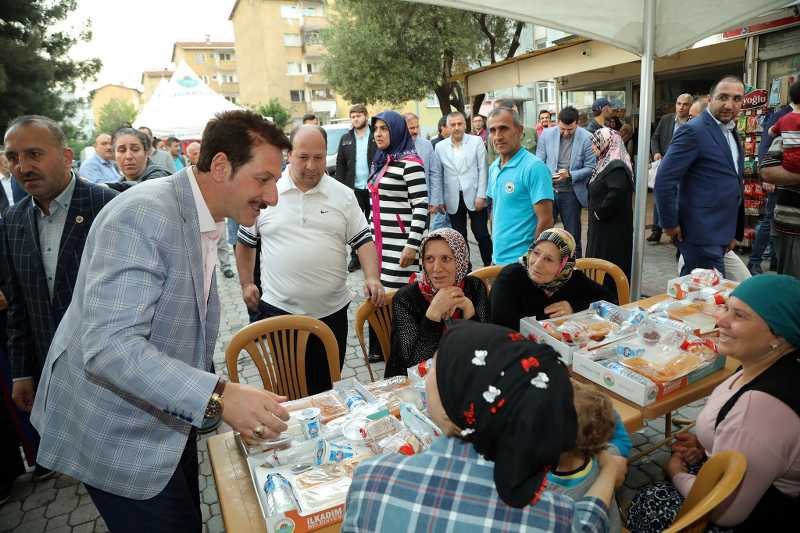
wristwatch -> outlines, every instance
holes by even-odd
[[[216,419],[222,416],[223,408],[223,398],[226,382],[224,378],[220,377],[216,385],[206,408],[205,415],[205,419]]]

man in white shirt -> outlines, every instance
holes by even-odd
[[[487,172],[486,149],[481,138],[474,135],[466,134],[466,120],[461,112],[454,112],[447,115],[447,125],[451,132],[450,137],[437,144],[434,150],[440,161],[443,186],[443,205],[436,206],[439,211],[447,211],[453,226],[464,238],[468,243],[467,228],[467,217],[469,216],[471,229],[478,244],[483,264],[488,267],[492,262],[492,240],[488,231],[487,190]]]
[[[348,325],[347,312],[352,296],[346,284],[348,245],[355,249],[365,276],[364,294],[377,306],[384,303],[384,290],[380,282],[378,257],[369,226],[352,189],[325,174],[326,142],[324,131],[319,126],[303,125],[293,132],[289,163],[278,184],[278,204],[262,210],[254,226],[240,228],[235,254],[244,300],[250,310],[258,309],[263,318],[288,314],[300,314],[319,319],[330,327],[337,339],[340,369],[346,353]],[[311,336],[306,351],[306,374],[309,395],[332,388],[324,347],[317,337]],[[261,240],[261,296],[253,280],[256,243]]]

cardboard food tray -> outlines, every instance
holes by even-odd
[[[520,331],[524,336],[532,335],[536,341],[551,346],[560,356],[560,358],[567,366],[572,364],[574,352],[581,350],[590,351],[603,347],[613,342],[630,337],[633,333],[618,335],[613,333],[601,341],[591,341],[584,347],[569,344],[553,337],[542,324],[549,323],[557,327],[568,320],[597,315],[593,309],[588,309],[571,315],[542,321],[537,321],[535,317],[526,317],[521,319],[520,324]]]
[[[635,379],[626,376],[612,371],[591,358],[587,352],[578,350],[574,354],[572,365],[573,372],[588,379],[593,382],[640,406],[644,406],[663,399],[687,386],[700,380],[724,368],[726,363],[725,356],[718,355],[712,362],[691,372],[684,376],[670,381],[655,381],[640,375]]]
[[[291,466],[279,467],[268,470],[260,466],[265,458],[257,456],[248,456],[247,460],[248,468],[253,485],[266,526],[267,533],[283,533],[287,531],[294,533],[309,533],[342,522],[344,517],[344,499],[338,504],[306,514],[302,514],[297,510],[288,511],[272,517],[267,517],[267,508],[266,495],[263,488],[268,473],[279,473],[291,476]]]

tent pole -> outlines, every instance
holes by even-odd
[[[640,300],[644,255],[647,197],[647,182],[650,147],[650,126],[653,117],[654,65],[654,53],[655,19],[657,0],[644,0],[643,35],[643,52],[641,63],[639,109],[638,152],[636,174],[636,187],[634,217],[632,266],[631,273],[631,301]]]

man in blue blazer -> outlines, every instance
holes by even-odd
[[[482,261],[486,267],[492,263],[492,241],[488,230],[487,191],[487,174],[486,149],[480,137],[466,133],[466,119],[461,112],[454,112],[447,115],[447,125],[451,132],[450,136],[436,145],[435,152],[439,159],[441,166],[444,208],[449,215],[453,229],[458,230],[467,242],[467,216],[469,216],[471,228],[478,244]]]
[[[226,216],[251,226],[262,209],[277,202],[276,178],[280,175],[281,151],[290,147],[285,135],[271,123],[251,111],[229,111],[215,116],[204,129],[199,162],[171,176],[141,183],[115,198],[97,217],[87,239],[71,302],[49,349],[31,418],[41,435],[38,462],[82,481],[111,532],[167,531],[198,532],[202,531],[196,435],[203,422],[220,416],[247,439],[272,439],[287,428],[288,413],[279,403],[284,399],[260,388],[226,382],[211,371],[221,312],[215,279],[216,244]]]
[[[743,193],[744,155],[736,128],[736,119],[742,105],[744,86],[740,79],[727,75],[713,86],[707,110],[676,131],[669,149],[658,168],[655,187],[656,199],[664,232],[673,239],[685,261],[681,274],[685,274],[696,268],[715,268],[724,274],[724,254],[743,238],[744,220]]]
[[[581,209],[588,205],[588,194],[587,185],[596,164],[596,158],[592,150],[591,133],[577,125],[578,111],[573,107],[569,106],[562,109],[558,115],[557,127],[544,129],[539,138],[536,154],[548,167],[553,177],[553,186],[555,194],[554,220],[559,213],[565,229],[574,236],[576,244],[576,257],[582,257],[581,230]]]

